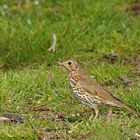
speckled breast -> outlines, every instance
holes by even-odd
[[[93,106],[91,107],[96,106],[97,106],[97,104],[95,100],[90,96],[89,95],[88,93],[83,90],[77,82],[76,80],[75,82],[75,80],[71,78],[70,81],[70,85],[71,85],[74,96],[83,104],[89,106]]]

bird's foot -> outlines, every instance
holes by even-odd
[[[111,122],[112,118],[112,109],[111,108],[109,109],[105,112],[105,122]]]

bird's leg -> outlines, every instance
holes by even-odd
[[[99,113],[99,108],[98,107],[94,107],[95,115],[94,119],[95,118],[96,119],[98,117]]]
[[[94,118],[96,119],[98,116],[99,112],[99,108],[98,107],[94,107],[92,108],[93,110],[91,117],[88,119],[90,120]],[[95,116],[93,115],[95,112]]]
[[[112,117],[112,109],[110,108],[106,111],[105,116],[105,122],[110,122]]]

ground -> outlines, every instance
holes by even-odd
[[[132,108],[138,113],[140,113],[140,84],[139,80],[140,68],[140,18],[139,14],[140,10],[140,5],[137,1],[131,0],[116,0],[112,1],[106,0],[58,0],[25,0],[21,1],[17,0],[0,0],[0,78],[0,114],[3,116],[10,114],[23,117],[23,122],[0,123],[0,139],[5,140],[20,140],[27,139],[31,140],[47,138],[45,139],[62,139],[113,140],[124,140],[139,139],[140,129],[140,119],[124,110],[113,108],[113,115],[110,121],[105,121],[105,115],[106,107],[100,107],[101,113],[97,119],[89,120],[91,113],[91,109],[80,104],[71,93],[68,80],[68,73],[64,68],[57,65],[56,62],[71,59],[78,61],[85,71],[107,89],[111,91],[113,95]],[[52,35],[56,34],[57,40],[57,44],[55,52],[48,51],[52,43]]]

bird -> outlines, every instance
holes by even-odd
[[[111,94],[111,92],[106,89],[98,83],[88,75],[87,75],[77,62],[73,60],[66,60],[68,61],[60,62],[56,62],[60,65],[65,67],[68,71],[69,75],[69,79],[70,85],[72,89],[73,94],[79,101],[81,103],[84,105],[91,107],[93,110],[92,116],[91,116],[92,118],[94,113],[95,114],[94,118],[96,119],[98,117],[99,113],[99,107],[102,106],[106,105],[113,106],[123,109],[125,109],[131,113],[136,114],[135,110],[132,109],[126,105],[120,100],[116,98],[116,97]]]

